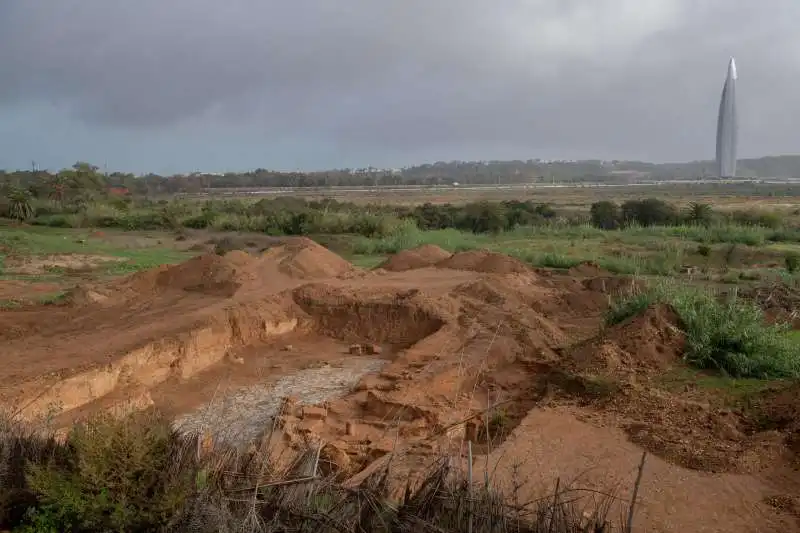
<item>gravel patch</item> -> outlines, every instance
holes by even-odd
[[[241,388],[230,392],[191,413],[178,417],[172,425],[182,434],[188,434],[205,431],[211,433],[215,442],[238,446],[245,446],[257,439],[273,425],[273,419],[282,405],[283,397],[292,396],[301,404],[313,405],[348,394],[365,374],[378,372],[388,361],[362,357],[342,359],[326,367],[306,369],[283,377],[272,383]]]

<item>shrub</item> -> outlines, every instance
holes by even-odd
[[[767,325],[763,311],[751,302],[742,301],[734,295],[724,300],[710,293],[663,283],[647,290],[626,296],[613,302],[606,316],[606,323],[610,325],[618,323],[643,312],[648,307],[656,303],[668,304],[674,308],[680,319],[687,341],[684,357],[688,363],[700,368],[718,370],[737,378],[791,378],[800,377],[800,344],[793,342],[788,335],[789,326],[785,324]]]
[[[777,229],[781,227],[783,222],[780,214],[776,212],[770,212],[755,210],[748,210],[744,211],[732,211],[731,216],[732,220],[738,224],[759,226],[771,229]]]
[[[558,485],[555,493],[534,502],[517,501],[512,507],[488,482],[469,483],[461,468],[444,459],[425,472],[417,485],[408,487],[401,499],[389,499],[388,468],[379,469],[356,489],[338,486],[332,477],[299,483],[305,472],[277,470],[263,448],[241,454],[225,449],[207,450],[196,460],[196,440],[183,440],[171,431],[166,420],[138,414],[120,421],[104,416],[75,427],[65,444],[24,431],[19,425],[0,427],[0,471],[4,474],[0,492],[0,505],[14,492],[13,504],[22,510],[0,515],[0,526],[26,533],[79,533],[101,531],[243,532],[316,531],[320,533],[354,531],[409,533],[423,531],[453,533],[471,528],[476,533],[515,531],[519,533],[611,530],[607,519],[612,496],[594,501],[596,514],[588,518],[580,506],[580,493]],[[501,413],[490,420],[491,429],[501,434],[507,427],[507,418]],[[298,465],[320,456],[310,448],[298,459]],[[21,470],[27,464],[28,476]]]
[[[789,252],[784,256],[785,268],[789,273],[793,273],[797,272],[800,267],[800,255],[796,252]]]
[[[621,215],[619,207],[616,203],[608,201],[600,201],[592,204],[590,209],[591,221],[593,226],[601,229],[608,230],[616,229],[620,226],[621,220]]]
[[[27,480],[39,503],[38,508],[28,515],[33,524],[50,524],[63,531],[154,531],[165,527],[169,521],[186,503],[193,489],[193,478],[183,465],[193,454],[175,455],[174,436],[166,423],[155,423],[135,418],[116,420],[109,417],[101,417],[75,427],[68,437],[67,448],[74,455],[65,465],[47,461],[29,465]]]
[[[691,202],[687,208],[686,221],[691,224],[700,225],[707,225],[711,223],[714,214],[710,205],[705,203]]]
[[[657,225],[665,226],[674,224],[680,221],[680,217],[676,208],[670,204],[662,200],[654,198],[649,198],[642,200],[629,200],[622,204],[621,208],[621,218],[625,224],[630,224],[634,223],[645,227]]]

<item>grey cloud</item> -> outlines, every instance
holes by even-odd
[[[351,152],[381,147],[412,153],[434,146],[530,146],[532,151],[582,149],[587,155],[641,153],[657,159],[691,157],[711,148],[717,100],[729,54],[738,56],[743,138],[756,151],[770,151],[770,145],[785,146],[800,112],[794,96],[800,75],[800,38],[794,25],[800,16],[797,0],[706,0],[505,0],[499,3],[474,0],[226,0],[3,0],[0,4],[0,106],[40,99],[61,104],[88,123],[157,130],[203,116],[208,123],[238,123],[261,130],[267,136],[291,135],[324,138]]]

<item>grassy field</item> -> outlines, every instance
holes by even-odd
[[[566,269],[588,260],[615,274],[690,277],[694,280],[728,284],[747,284],[782,281],[793,286],[800,280],[799,274],[787,268],[787,258],[800,253],[800,242],[769,242],[771,229],[730,225],[713,227],[653,227],[606,231],[586,225],[522,227],[497,234],[477,234],[452,229],[423,231],[410,224],[399,227],[387,236],[372,238],[353,235],[310,235],[365,269],[374,267],[391,254],[424,244],[434,244],[450,251],[461,251],[481,248],[514,256],[536,267]],[[0,280],[69,283],[122,275],[164,264],[177,263],[203,250],[203,245],[225,233],[209,231],[191,232],[181,237],[166,231],[126,231],[111,229],[100,231],[58,228],[4,226],[0,232]],[[68,255],[88,256],[98,263],[94,269],[76,260],[73,265],[58,266]],[[240,239],[248,239],[248,233],[238,233]]]
[[[197,254],[166,232],[130,233],[119,231],[101,232],[81,230],[35,227],[21,227],[0,226],[0,308],[12,308],[33,303],[59,304],[66,291],[77,284],[89,281],[100,281],[167,264],[179,263]]]

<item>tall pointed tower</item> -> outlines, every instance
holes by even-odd
[[[730,58],[727,74],[720,101],[717,129],[716,146],[716,153],[717,175],[722,178],[736,177],[738,130],[738,124],[736,104],[736,81],[738,76],[734,58]]]

